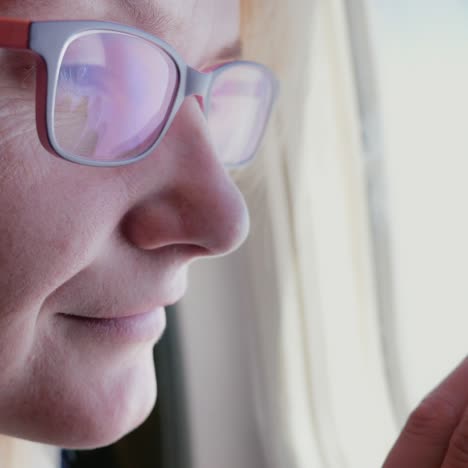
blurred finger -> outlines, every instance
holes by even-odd
[[[455,431],[450,440],[448,450],[443,463],[442,468],[464,468],[468,467],[468,410],[466,409]]]
[[[460,440],[463,439],[463,434],[468,434],[468,422],[463,424],[465,411],[468,405],[468,360],[466,357],[461,364],[435,389],[431,392],[411,414],[382,468],[455,468],[459,465],[443,465],[447,459],[449,448],[456,450],[460,442],[454,442],[455,447],[451,446],[451,440],[458,427]],[[458,466],[468,467],[468,461]]]

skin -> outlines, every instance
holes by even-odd
[[[185,291],[187,267],[196,258],[227,254],[238,247],[247,236],[249,221],[243,198],[214,153],[199,104],[193,96],[185,101],[163,143],[144,161],[122,168],[95,168],[76,165],[51,156],[40,146],[35,127],[33,77],[24,73],[31,61],[27,54],[3,52],[1,56],[0,95],[0,433],[71,448],[91,448],[112,443],[142,423],[154,406],[157,393],[152,351],[157,338],[122,344],[85,332],[61,314],[98,316],[127,315],[177,301]],[[0,15],[35,19],[94,19],[115,21],[132,25],[157,35],[176,47],[188,64],[197,68],[211,64],[218,50],[229,45],[239,37],[239,4],[237,0],[157,0],[156,4],[165,12],[164,20],[147,14],[135,17],[129,8],[115,0],[82,1],[50,0],[46,2],[8,1],[0,2]],[[160,334],[165,326],[164,316],[160,323]]]
[[[0,433],[71,448],[90,448],[110,444],[141,424],[155,404],[157,391],[151,350],[157,339],[120,344],[85,333],[59,314],[107,315],[139,312],[153,305],[175,302],[185,292],[187,266],[196,258],[226,254],[240,246],[248,231],[248,216],[243,199],[213,153],[198,103],[192,97],[184,104],[162,145],[147,159],[132,166],[104,170],[74,165],[50,156],[40,145],[35,131],[33,73],[26,73],[32,62],[27,55],[2,51],[0,58],[0,384]],[[115,0],[85,1],[81,0],[5,1],[0,2],[0,14],[33,19],[100,19],[126,23],[158,35],[177,48],[184,59],[195,68],[210,65],[217,50],[231,44],[239,35],[239,5],[237,0],[154,0],[164,13],[162,18],[143,11],[135,16],[130,8]],[[468,466],[468,399],[466,389],[468,361],[464,362],[414,410],[385,462],[384,468],[460,468]],[[161,334],[165,324],[162,318],[159,329]]]
[[[437,387],[428,395],[412,413],[385,462],[382,468],[466,468],[468,464],[468,394],[466,384],[468,380],[468,358],[465,358],[455,370]]]

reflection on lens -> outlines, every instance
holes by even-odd
[[[175,64],[165,51],[144,39],[121,33],[109,32],[92,32],[78,37],[67,47],[60,66],[54,110],[54,131],[59,146],[65,153],[88,160],[105,161],[120,161],[136,157],[146,151],[159,137],[164,127],[178,87],[178,72]]]
[[[226,166],[235,166],[246,162],[253,156],[263,135],[269,113],[274,92],[271,78],[263,68],[251,64],[239,63],[222,68],[214,81],[208,105],[208,123],[210,131],[218,156]]]

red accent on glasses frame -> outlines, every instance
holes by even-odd
[[[50,143],[48,135],[46,119],[46,103],[47,87],[46,66],[44,60],[35,53],[38,68],[36,90],[36,116],[38,136],[44,148],[48,150],[53,156],[60,157]],[[29,50],[30,34],[30,27],[33,21],[13,18],[0,17],[0,47]]]
[[[0,47],[26,49],[29,47],[29,32],[32,21],[17,19],[0,17]]]

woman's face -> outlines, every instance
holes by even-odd
[[[187,266],[194,258],[228,253],[240,245],[248,232],[248,215],[242,197],[213,152],[200,106],[195,98],[187,98],[162,144],[147,159],[123,168],[95,168],[76,165],[51,156],[39,145],[34,118],[34,79],[28,71],[28,53],[1,53],[0,68],[0,433],[73,448],[87,448],[110,444],[143,422],[155,403],[156,391],[152,349],[165,328],[164,306],[176,302],[185,291]],[[175,47],[188,64],[198,69],[216,61],[216,56],[239,39],[239,0],[6,0],[0,3],[0,15],[32,19],[86,19],[107,20],[130,24],[160,37]],[[128,320],[85,320],[77,317],[112,318],[146,313]]]

